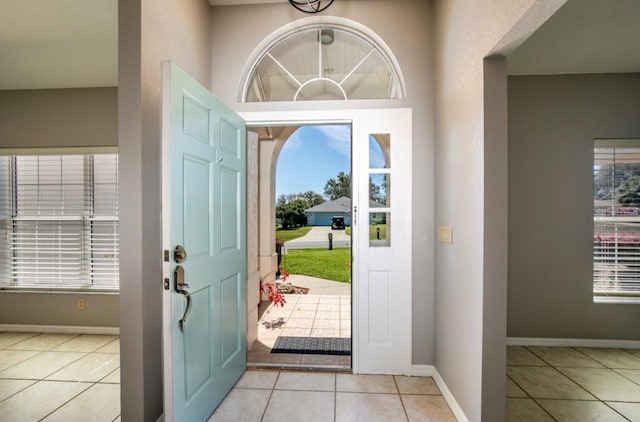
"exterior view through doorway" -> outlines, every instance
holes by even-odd
[[[260,212],[270,212],[275,218],[269,230],[274,234],[277,265],[273,278],[263,278],[260,287],[256,341],[248,348],[247,361],[249,366],[282,366],[345,369],[351,369],[351,291],[352,233],[351,228],[352,192],[351,181],[352,135],[351,124],[327,124],[323,125],[303,125],[287,128],[265,127],[258,129],[260,148],[269,149],[269,142],[275,142],[268,179],[272,187],[259,189],[272,191],[268,210],[261,206]]]

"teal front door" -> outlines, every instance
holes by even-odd
[[[246,369],[246,269],[245,236],[246,225],[245,200],[245,122],[173,63],[166,61],[163,65],[163,233],[164,262],[163,339],[165,421],[186,422],[206,421]]]

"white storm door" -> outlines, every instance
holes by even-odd
[[[353,161],[354,199],[353,219],[354,247],[354,271],[358,273],[353,285],[353,335],[353,369],[355,373],[392,374],[409,374],[411,369],[411,180],[411,109],[378,110],[358,111],[353,119],[353,139],[354,157]]]
[[[246,265],[245,242],[246,221],[245,202],[245,141],[246,131],[244,121],[172,62],[163,62],[163,236],[165,289],[163,299],[163,352],[165,421],[206,421],[246,368]],[[181,247],[187,256],[173,252]]]

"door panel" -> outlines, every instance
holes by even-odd
[[[354,372],[369,373],[409,374],[411,369],[411,142],[411,113],[406,109],[369,111],[359,118],[354,119],[354,143],[358,151],[354,160],[353,176],[357,200],[354,211],[354,270],[358,275],[354,282]]]
[[[171,259],[164,266],[165,281],[169,288],[164,294],[163,349],[165,393],[165,421],[205,421],[243,373],[246,365],[245,240],[245,168],[244,121],[171,62],[163,65],[163,246]],[[172,252],[177,245],[182,245],[186,251],[186,259],[175,258]],[[186,284],[181,288],[177,282],[182,279]]]

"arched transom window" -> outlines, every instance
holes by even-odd
[[[278,39],[260,55],[253,68],[245,88],[243,98],[245,102],[321,100],[381,99],[393,99],[404,98],[404,91],[401,77],[392,57],[365,35],[344,27],[328,25],[318,25],[298,30]]]

